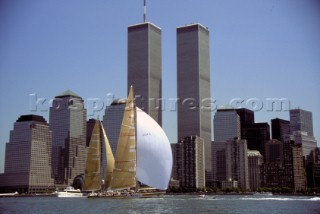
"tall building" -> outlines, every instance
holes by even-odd
[[[106,107],[105,112],[105,114],[103,118],[103,126],[104,128],[109,141],[110,146],[114,155],[116,154],[117,146],[120,133],[121,125],[124,114],[126,103],[126,99],[115,99],[111,104],[111,105]]]
[[[303,155],[305,156],[309,155],[311,151],[317,147],[317,142],[313,135],[313,125],[312,112],[300,109],[294,109],[290,110],[290,134],[293,135],[295,143],[297,144],[301,144],[302,145]]]
[[[182,140],[188,136],[198,136],[204,140],[205,152],[205,166],[207,172],[211,172],[211,122],[210,91],[210,67],[209,44],[209,30],[201,24],[193,24],[177,28],[177,95],[179,99],[178,104],[178,118],[177,122],[178,128],[178,140]]]
[[[214,141],[212,144],[212,171],[213,181],[216,182],[221,182],[226,180],[227,179],[226,174],[226,150],[225,152],[226,146],[226,142],[218,142]]]
[[[233,139],[234,137],[239,138],[241,137],[240,122],[240,118],[236,111],[233,109],[218,109],[214,116],[214,141],[217,142],[224,142],[228,140],[229,139]]]
[[[226,143],[226,176],[228,181],[238,181],[238,183],[239,187],[245,190],[249,189],[249,181],[248,160],[248,156],[247,145],[246,140],[242,140],[235,138],[234,139],[228,140]]]
[[[304,190],[306,187],[307,182],[306,177],[306,172],[304,166],[304,162],[302,146],[292,141],[288,141],[283,144],[284,148],[284,162],[285,176],[288,180],[288,186],[289,186],[291,182],[291,187],[296,191]]]
[[[254,122],[254,112],[251,110],[244,108],[238,108],[240,109],[235,109],[240,118],[241,134],[241,139],[245,139],[244,136],[244,128],[249,125],[252,125]]]
[[[136,105],[150,115],[161,127],[162,123],[162,101],[161,103],[162,95],[162,61],[161,54],[162,56],[161,37],[161,29],[153,24],[147,22],[141,24],[133,25],[128,27],[128,93],[131,85],[134,87],[134,91],[136,98]]]
[[[296,131],[300,131],[307,132],[307,135],[310,136],[314,136],[313,133],[313,123],[312,112],[301,109],[292,109],[288,112],[290,112],[290,132],[292,133]]]
[[[0,188],[11,192],[18,191],[21,193],[37,193],[52,192],[54,183],[51,177],[51,146],[52,134],[46,121],[42,116],[34,115],[22,115],[14,124],[14,128],[10,133],[10,137],[9,141],[6,145],[5,162],[5,168],[4,173],[0,177]]]
[[[290,189],[293,191],[298,191],[306,188],[306,174],[304,166],[304,162],[301,145],[297,144],[289,138],[287,138],[291,136],[286,137],[284,142],[276,140],[271,140],[266,144],[267,154],[272,152],[277,154],[274,154],[270,157],[266,159],[267,161],[263,164],[262,171],[262,186],[267,187],[285,187]],[[279,158],[276,157],[279,156]]]
[[[52,173],[56,184],[67,185],[71,184],[76,176],[84,173],[86,160],[86,110],[84,107],[84,103],[81,97],[69,90],[68,90],[54,98],[52,107],[50,107],[50,128],[52,132]]]
[[[265,156],[266,162],[268,162],[279,163],[282,167],[283,159],[283,141],[275,140],[277,139],[273,139],[269,141],[268,141],[265,146],[265,151],[266,149]]]
[[[317,148],[310,152],[310,153],[307,158],[306,165],[307,179],[307,183],[309,188],[320,188],[320,149],[318,146]]]
[[[95,119],[89,119],[87,122],[86,129],[87,127],[86,136],[86,147],[89,147],[90,142],[92,134],[96,121]]]
[[[180,186],[188,188],[191,190],[196,190],[197,188],[201,188],[205,187],[205,172],[204,149],[204,144],[203,140],[197,136],[188,136],[184,140],[172,145],[173,150],[173,164],[174,162],[173,171],[173,178],[180,181]]]
[[[261,167],[263,163],[263,157],[258,150],[248,150],[248,166],[249,182],[250,190],[253,191],[257,191],[258,189],[261,185]]]
[[[272,139],[276,139],[283,142],[284,140],[284,136],[290,134],[290,121],[285,120],[277,118],[271,120],[271,127]]]
[[[258,150],[265,158],[265,145],[270,139],[270,128],[268,123],[254,123],[250,125],[246,125],[246,126],[243,130],[243,139],[246,139],[247,141],[247,145],[248,149],[253,150]]]
[[[214,128],[214,140],[212,143],[212,156],[211,154],[212,162],[212,175],[213,181],[218,182],[226,181],[227,177],[226,176],[226,158],[225,153],[226,145],[226,141],[232,139],[236,138],[240,138],[241,133],[240,130],[240,118],[235,109],[227,108],[221,108],[217,110],[214,116],[214,122],[213,120]]]

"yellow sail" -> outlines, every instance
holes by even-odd
[[[132,86],[130,89],[122,123],[117,148],[115,159],[115,164],[112,176],[111,185],[111,189],[127,189],[131,187],[136,187],[136,159],[135,124],[135,117],[134,106],[133,91]]]
[[[104,129],[101,123],[101,127],[103,136],[103,140],[105,144],[106,163],[106,171],[105,184],[105,188],[109,188],[110,187],[112,175],[114,167],[115,162],[113,154],[110,146],[109,141],[107,137]]]
[[[87,191],[93,191],[100,190],[101,186],[101,153],[100,146],[101,148],[100,139],[100,126],[98,121],[96,121],[92,134],[88,150],[85,173],[85,180],[83,189]]]

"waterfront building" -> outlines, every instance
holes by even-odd
[[[283,162],[283,142],[275,139],[272,139],[266,143],[265,150],[266,148],[266,154],[265,158],[266,162],[274,162],[279,163],[280,166],[282,166]]]
[[[249,186],[251,191],[257,191],[260,186],[261,186],[261,167],[263,163],[263,157],[258,150],[248,150],[248,164],[249,182]]]
[[[248,159],[247,144],[246,140],[242,140],[235,138],[230,140],[226,141],[226,180],[235,181],[233,180],[238,181],[238,183],[239,187],[245,190],[249,189],[249,180],[248,163]]]
[[[204,140],[205,154],[205,164],[206,172],[211,173],[211,118],[210,73],[209,39],[209,29],[200,24],[192,24],[179,27],[177,29],[177,79],[178,115],[177,121],[178,131],[178,140],[184,140],[185,137],[192,136],[198,136]]]
[[[226,141],[235,138],[240,138],[241,134],[240,125],[240,118],[235,109],[224,106],[224,107],[218,109],[214,116],[213,125],[214,123],[214,140],[212,143],[212,156],[211,154],[212,162],[212,169],[213,181],[218,182],[224,181],[227,179],[226,172],[226,155],[225,157]]]
[[[285,176],[288,180],[289,178],[287,186],[289,186],[292,188],[296,191],[305,190],[306,186],[306,174],[304,164],[303,152],[301,144],[297,144],[293,141],[288,141],[283,144],[284,146],[284,167],[286,174]]]
[[[86,145],[86,110],[84,107],[84,103],[82,98],[70,90],[68,90],[54,98],[52,107],[50,107],[50,112],[49,116],[50,120],[50,128],[52,132],[52,175],[55,180],[55,183],[61,185],[71,185],[75,177],[84,173],[86,161],[86,152],[87,154]]]
[[[307,157],[306,164],[307,182],[307,186],[310,188],[320,188],[320,148],[318,147],[313,150],[310,153]]]
[[[303,154],[305,156],[309,155],[311,151],[317,147],[317,142],[313,134],[313,123],[312,112],[301,109],[291,109],[290,112],[290,134],[294,135],[294,140],[296,144],[302,144]]]
[[[243,139],[246,139],[247,141],[247,145],[248,149],[253,150],[258,150],[265,158],[265,145],[270,139],[270,128],[268,123],[254,123],[250,125],[246,125],[244,129],[243,130]]]
[[[230,139],[233,139],[234,137],[239,138],[241,137],[241,133],[240,118],[235,109],[223,108],[219,108],[221,109],[218,109],[214,116],[214,122],[213,120],[214,128],[214,141],[219,142],[224,142]]]
[[[172,145],[173,157],[173,178],[180,181],[180,186],[185,187],[191,190],[195,190],[198,188],[205,188],[205,169],[204,146],[204,140],[197,136],[190,136],[184,138],[184,140]]]
[[[53,191],[54,187],[54,183],[51,177],[51,146],[52,134],[46,121],[42,116],[34,115],[21,115],[14,124],[14,128],[10,133],[10,137],[9,141],[6,145],[4,174],[0,175],[0,189],[3,191],[26,193],[30,194],[35,193],[48,193]]]
[[[135,105],[151,116],[161,127],[162,123],[162,101],[161,103],[162,95],[162,60],[161,29],[152,23],[144,22],[144,23],[133,25],[128,27],[128,75],[127,88],[129,93],[130,86],[133,86],[136,99]]]
[[[272,139],[276,139],[283,142],[284,140],[284,136],[290,134],[290,121],[285,120],[277,118],[271,120],[271,127]]]
[[[86,136],[86,147],[89,147],[90,141],[92,134],[93,129],[96,122],[96,120],[94,119],[89,119],[87,122],[86,129],[87,127]]]
[[[301,145],[297,144],[289,138],[285,138],[285,142],[274,140],[269,141],[266,145],[268,151],[271,152],[278,153],[273,155],[266,159],[267,160],[262,169],[262,186],[267,187],[285,187],[290,189],[293,191],[298,191],[306,189],[306,171],[305,173],[303,154]],[[279,146],[280,143],[283,146]]]
[[[226,172],[226,142],[218,142],[214,141],[213,143],[212,141],[212,167],[213,181],[216,182],[220,183],[221,181],[225,181],[227,177]]]
[[[109,141],[110,146],[114,155],[116,154],[117,146],[122,122],[126,104],[126,99],[115,99],[111,104],[111,105],[106,107],[105,112],[103,119],[103,126],[104,128]]]
[[[241,139],[245,139],[244,133],[244,129],[245,127],[254,123],[254,112],[251,110],[244,108],[238,108],[240,109],[235,109],[240,118],[241,135]]]

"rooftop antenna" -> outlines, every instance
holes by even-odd
[[[146,21],[146,0],[144,0],[144,11],[143,20],[145,24]]]

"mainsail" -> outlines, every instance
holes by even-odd
[[[134,107],[133,90],[131,86],[127,102],[125,109],[124,116],[122,121],[120,134],[118,142],[116,154],[115,159],[115,164],[112,176],[111,185],[111,189],[128,189],[136,186],[136,151],[135,120],[135,114]]]
[[[104,129],[101,123],[100,121],[100,124],[102,129],[103,139],[105,147],[106,161],[106,171],[105,184],[105,188],[109,188],[110,187],[112,175],[114,167],[114,162],[115,162],[113,154],[110,146],[109,141],[107,137]]]
[[[169,141],[164,131],[163,130],[154,119],[137,107],[136,106],[137,138],[137,180],[149,186],[162,190],[166,190],[170,179],[172,167],[172,157],[171,146]]]
[[[83,189],[87,191],[93,191],[100,190],[101,184],[101,153],[100,146],[101,148],[100,139],[100,128],[99,123],[97,120],[93,129],[88,150],[85,173],[85,180]]]

